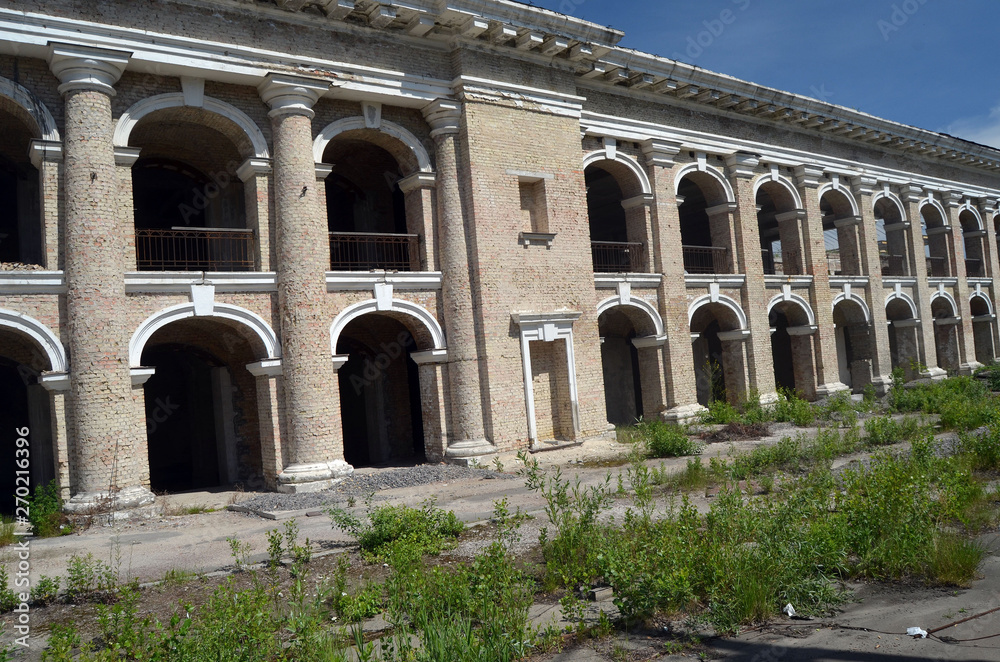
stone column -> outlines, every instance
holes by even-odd
[[[642,400],[643,418],[650,420],[661,420],[666,409],[667,395],[663,376],[665,372],[665,365],[664,346],[667,338],[660,336],[653,336],[632,339],[632,345],[637,349],[639,373]]]
[[[673,160],[680,150],[680,144],[657,140],[650,140],[643,143],[647,170],[654,193],[654,201],[650,208],[653,264],[652,271],[663,275],[658,290],[659,311],[665,325],[666,345],[666,357],[663,374],[667,408],[663,415],[667,421],[685,422],[696,418],[705,408],[698,403],[697,382],[689,324],[684,265],[681,244],[680,219],[674,184],[676,171],[679,167]]]
[[[424,449],[426,458],[430,461],[443,461],[446,457],[448,435],[447,430],[448,420],[445,389],[445,375],[442,363],[447,360],[447,353],[434,350],[420,352],[415,352],[409,355],[418,366],[421,409],[424,433]]]
[[[278,476],[278,490],[290,492],[319,491],[354,470],[344,461],[338,382],[332,364],[328,319],[324,303],[327,296],[324,276],[329,267],[329,244],[326,220],[320,212],[316,171],[312,150],[312,107],[330,86],[326,81],[270,73],[258,89],[261,97],[270,107],[274,148],[275,261],[282,339],[283,364],[282,368],[286,426],[282,440],[284,461],[289,462]]]
[[[114,126],[111,108],[114,86],[128,65],[129,53],[54,43],[49,45],[49,62],[65,101],[64,172],[65,225],[63,266],[68,288],[65,300],[71,365],[69,457],[75,494],[65,506],[68,511],[90,510],[96,507],[123,510],[151,504],[154,498],[142,476],[148,476],[143,427],[130,426],[133,402],[128,350],[130,332],[123,315],[128,306],[124,288],[124,274],[131,264],[127,243],[118,218],[118,182],[112,136]]]
[[[718,336],[723,348],[722,362],[728,403],[735,405],[740,402],[747,388],[746,361],[744,355],[744,346],[748,337],[745,331],[738,330],[720,332]]]
[[[61,270],[60,249],[62,242],[60,237],[61,219],[61,204],[63,148],[62,143],[49,141],[33,140],[30,144],[29,155],[32,163],[39,173],[40,205],[40,214],[42,221],[42,245],[44,266],[48,270]]]
[[[816,389],[814,359],[815,355],[813,340],[817,329],[812,326],[799,326],[786,328],[790,338],[793,366],[793,374],[796,386],[796,390],[800,392],[802,397],[807,400],[812,400],[816,398]]]
[[[256,379],[257,405],[259,428],[262,472],[266,486],[270,489],[278,489],[278,478],[284,466],[281,439],[284,426],[282,419],[283,409],[281,405],[282,397],[280,378],[282,369],[281,360],[266,360],[246,365],[247,369]]]
[[[927,368],[920,375],[934,379],[944,379],[948,373],[937,365],[935,334],[930,298],[931,290],[928,280],[927,263],[925,257],[925,246],[920,219],[921,201],[925,198],[923,190],[919,186],[907,185],[901,188],[901,198],[906,206],[907,216],[910,223],[910,257],[912,273],[917,282],[914,291],[914,298],[918,308],[918,318],[922,321],[917,332],[918,344],[921,350],[918,355],[913,357],[919,360]],[[900,357],[906,356],[900,349]]]
[[[1000,286],[1000,249],[998,249],[994,220],[997,210],[995,200],[988,198],[980,198],[979,203],[979,210],[983,219],[984,229],[986,233],[983,239],[985,243],[983,252],[986,263],[987,276],[991,278],[993,282],[988,295],[993,306],[994,315],[1000,308],[1000,296],[998,296],[998,286]],[[994,359],[1000,352],[1000,338],[997,321],[993,320],[990,324],[994,350]]]
[[[118,179],[118,220],[126,241],[127,261],[127,271],[139,270],[136,250],[134,211],[134,194],[132,174],[132,168],[140,155],[140,149],[124,147],[115,147],[115,156],[116,172]]]
[[[422,246],[414,260],[415,271],[438,271],[437,248],[434,235],[434,189],[436,185],[436,174],[427,172],[417,172],[399,181],[398,184],[404,195],[407,227],[409,233],[418,235]]]
[[[779,227],[779,236],[781,244],[782,260],[782,270],[784,275],[800,275],[806,273],[804,266],[803,235],[802,231],[806,212],[800,209],[796,209],[776,214],[775,218]]]
[[[871,382],[880,396],[885,394],[892,385],[892,369],[887,322],[884,303],[885,293],[881,270],[881,260],[878,249],[877,224],[874,213],[873,197],[877,183],[877,179],[861,176],[853,183],[853,191],[861,212],[861,221],[859,225],[860,255],[862,271],[868,278],[867,300],[871,315],[869,330],[871,342]]]
[[[273,236],[271,223],[272,215],[270,189],[272,166],[270,159],[258,158],[254,157],[247,160],[237,169],[236,173],[244,185],[244,193],[247,227],[254,232],[256,243],[255,270],[268,273],[272,267],[272,242]]]
[[[737,203],[733,218],[734,244],[745,280],[742,290],[742,305],[747,317],[749,336],[746,347],[746,355],[750,386],[756,390],[762,403],[769,404],[777,401],[768,309],[770,296],[766,288],[753,179],[759,160],[755,155],[739,153],[729,156],[726,162]]]
[[[808,165],[795,168],[797,184],[805,211],[803,232],[804,242],[803,262],[807,273],[813,276],[810,300],[818,328],[815,336],[817,397],[826,397],[835,393],[850,389],[840,381],[837,350],[836,331],[833,320],[833,294],[830,282],[818,191],[823,171]]]
[[[442,282],[443,321],[448,343],[447,373],[449,400],[449,430],[446,457],[461,460],[495,452],[495,447],[486,439],[481,372],[484,368],[479,355],[476,319],[481,314],[475,310],[474,300],[479,296],[473,291],[472,264],[476,250],[473,226],[475,222],[463,199],[460,181],[462,105],[458,102],[438,99],[424,108],[423,113],[430,127],[436,150],[438,247],[441,269],[445,275]]]
[[[963,195],[957,191],[944,194],[942,201],[947,213],[947,221],[951,227],[951,245],[954,268],[952,272],[957,279],[955,291],[958,310],[953,311],[959,319],[956,330],[957,334],[959,361],[958,369],[961,375],[969,375],[983,365],[976,360],[973,323],[970,306],[970,295],[967,271],[964,255],[964,240],[959,209],[963,202]]]

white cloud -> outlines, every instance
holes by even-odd
[[[954,136],[1000,149],[1000,104],[992,109],[988,115],[982,115],[974,117],[959,119],[949,124],[945,131]]]

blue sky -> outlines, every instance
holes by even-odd
[[[533,4],[614,27],[627,33],[620,45],[673,58],[760,84],[814,97],[896,121],[946,133],[1000,148],[1000,68],[996,30],[1000,20],[1000,0],[534,0]]]

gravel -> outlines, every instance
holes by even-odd
[[[447,465],[419,465],[411,467],[388,469],[362,474],[353,474],[329,489],[320,492],[299,494],[261,493],[240,502],[239,506],[253,510],[267,512],[296,510],[320,507],[340,502],[349,497],[364,497],[371,493],[392,489],[420,486],[440,482],[449,482],[472,479],[516,479],[515,475],[495,472],[490,470]]]

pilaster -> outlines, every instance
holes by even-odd
[[[951,227],[951,243],[954,268],[952,272],[958,278],[955,290],[958,309],[953,313],[960,318],[958,326],[959,373],[970,374],[983,365],[976,360],[973,324],[970,305],[970,295],[965,257],[963,229],[960,219],[960,209],[965,197],[959,192],[949,192],[944,194],[942,202],[947,214],[947,221]]]
[[[861,222],[859,226],[860,261],[863,272],[868,278],[867,300],[871,315],[869,330],[869,340],[871,344],[871,381],[879,395],[883,395],[892,386],[892,376],[891,355],[884,301],[885,293],[882,275],[873,198],[878,181],[873,178],[863,176],[857,178],[852,187],[861,213]]]
[[[926,250],[921,219],[921,205],[926,196],[922,188],[914,185],[901,186],[901,198],[906,206],[910,235],[911,265],[916,281],[914,290],[918,313],[921,324],[916,333],[918,341],[919,355],[899,358],[903,359],[912,358],[926,367],[922,375],[936,379],[943,378],[947,373],[937,366],[935,334],[930,300],[931,290],[928,280]]]

